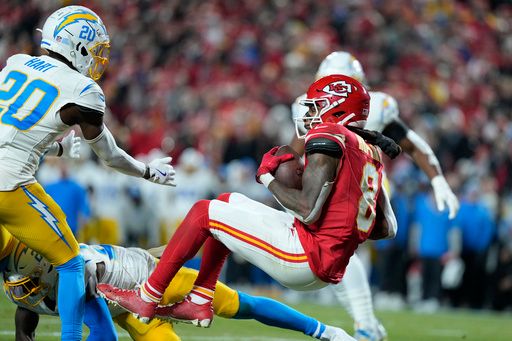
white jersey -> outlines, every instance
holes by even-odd
[[[370,110],[365,127],[365,129],[381,132],[385,129],[386,126],[399,117],[399,112],[396,100],[391,96],[382,92],[375,92],[369,91],[370,99]],[[306,94],[299,96],[292,105],[292,118],[295,119],[303,117],[306,113],[308,109],[304,106],[299,104],[299,101],[306,98]],[[300,123],[299,125],[299,129],[304,129]]]
[[[125,289],[133,289],[139,284],[145,282],[156,266],[157,260],[146,251],[139,248],[126,248],[109,245],[92,245],[80,244],[80,252],[83,257],[85,262],[86,290],[94,296],[97,283],[107,283]],[[118,307],[109,306],[113,318],[124,311]],[[104,270],[104,274],[98,279],[97,272],[98,263],[104,262]]]
[[[85,265],[85,277],[86,291],[95,296],[95,288],[98,283],[108,283],[121,288],[132,289],[147,279],[156,266],[157,260],[146,251],[139,248],[125,248],[109,245],[92,245],[80,244],[80,253],[84,259]],[[9,298],[16,304],[39,314],[48,315],[58,315],[57,304],[58,277],[55,268],[50,267],[48,272],[43,272],[40,280],[45,289],[43,294],[47,294],[47,298],[35,297],[30,301],[38,304],[28,304],[31,302],[22,302]],[[4,278],[18,274],[25,276],[34,276],[34,273],[40,274],[41,270],[34,272],[33,269],[49,269],[43,265],[48,263],[45,259],[22,244],[18,244],[29,250],[24,252],[25,258],[22,258],[23,267],[19,266],[9,266],[4,271]],[[109,305],[112,316],[116,316],[124,312],[120,308]],[[20,252],[12,252],[10,258],[14,259],[14,264],[20,264],[20,257],[15,255]],[[99,279],[97,270],[99,262],[104,264],[104,271]]]
[[[68,104],[72,103],[103,112],[105,111],[105,99],[102,91],[97,83],[58,60],[47,56],[36,57],[23,54],[18,54],[10,57],[0,75],[0,191],[7,191],[36,181],[34,175],[43,154],[55,139],[69,127],[61,121],[59,113],[61,108]]]

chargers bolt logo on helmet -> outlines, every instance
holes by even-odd
[[[95,80],[99,79],[107,67],[110,48],[109,37],[106,28],[98,15],[86,7],[80,6],[68,6],[60,9],[51,14],[46,20],[42,30],[41,48],[57,53],[66,59],[81,73]]]
[[[328,122],[344,125],[350,125],[363,128],[366,122],[369,112],[370,97],[365,87],[356,79],[343,75],[330,75],[319,79],[310,86],[306,94],[306,98],[298,102],[302,105],[309,107],[308,112],[301,118],[296,119],[296,131],[299,138],[306,137],[298,131],[301,120],[307,129],[313,128],[316,124]]]

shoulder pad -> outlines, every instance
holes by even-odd
[[[26,59],[28,57],[32,57],[26,54],[16,54],[11,56],[6,60],[6,65],[20,63],[22,63],[22,59]]]
[[[309,130],[305,138],[305,142],[306,144],[311,140],[319,138],[323,138],[331,140],[335,142],[340,145],[344,150],[345,146],[346,136],[347,129],[343,126],[337,124],[327,123],[323,123],[314,127],[313,129]]]
[[[104,112],[106,107],[105,98],[104,94],[100,86],[94,81],[88,78],[85,78],[85,81],[79,83],[75,91],[77,98],[76,104],[85,107],[93,109],[99,111]]]

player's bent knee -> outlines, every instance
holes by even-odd
[[[222,201],[228,203],[229,203],[229,198],[230,200],[231,193],[223,193],[219,195],[216,199],[220,201]]]
[[[56,270],[60,272],[62,271],[75,272],[73,271],[79,272],[83,272],[84,270],[84,261],[83,257],[79,254],[78,255],[72,258],[63,264],[56,266]]]
[[[190,211],[191,213],[192,211],[195,212],[197,214],[206,213],[204,212],[208,213],[209,203],[210,205],[210,200],[206,200],[204,199],[196,202],[192,207]]]
[[[238,293],[239,303],[239,309],[237,313],[232,317],[236,319],[241,319],[252,318],[253,314],[253,311],[255,303],[253,296],[251,296],[239,291]]]

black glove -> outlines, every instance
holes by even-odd
[[[402,150],[401,148],[395,141],[376,131],[368,130],[356,127],[351,126],[347,126],[347,128],[360,136],[367,142],[371,144],[379,147],[386,155],[392,159],[396,158],[400,154]]]

